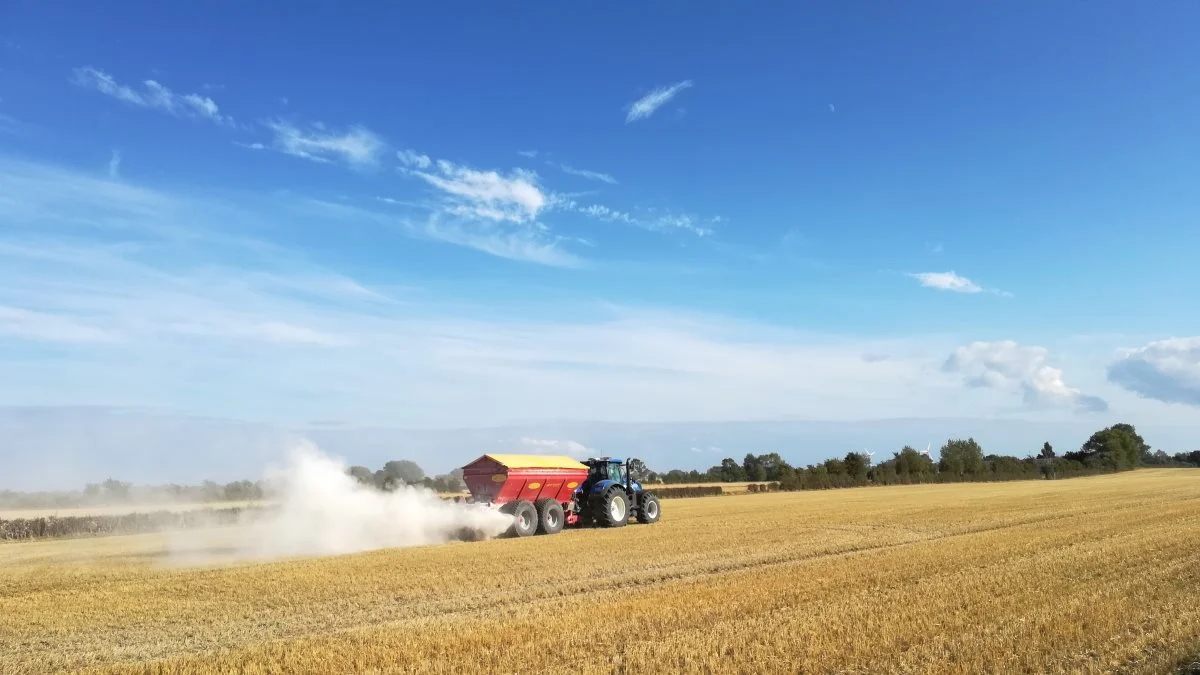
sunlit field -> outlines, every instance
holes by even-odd
[[[63,671],[219,673],[236,672],[598,673],[619,672],[955,672],[1168,672],[1200,647],[1200,471],[1178,468],[1057,481],[905,486],[669,500],[659,524],[364,553],[346,556],[222,567],[184,568],[167,564],[167,534],[0,544],[0,672]]]

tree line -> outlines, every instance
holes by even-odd
[[[949,439],[939,448],[937,459],[908,445],[877,465],[870,454],[851,451],[845,455],[802,467],[793,467],[777,453],[761,454],[748,453],[741,462],[729,457],[705,471],[675,469],[656,473],[640,462],[631,463],[630,472],[639,481],[665,484],[739,482],[777,483],[780,490],[820,489],[838,487],[919,483],[1035,479],[1052,479],[1132,469],[1138,466],[1200,467],[1200,450],[1170,455],[1160,450],[1154,452],[1131,424],[1119,423],[1093,433],[1078,449],[1059,456],[1048,441],[1039,450],[1024,457],[987,454],[975,439]]]
[[[78,508],[82,507],[133,504],[204,503],[233,501],[250,501],[263,499],[265,486],[260,482],[241,480],[222,484],[212,481],[191,485],[174,484],[142,485],[110,478],[101,482],[89,483],[81,490],[23,492],[8,490],[0,491],[0,508],[15,509]]]

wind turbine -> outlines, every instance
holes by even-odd
[[[867,462],[870,466],[873,462],[873,456],[875,453],[874,451],[864,450],[863,452],[867,457],[868,459]]]
[[[921,454],[923,454],[931,459],[932,459],[930,452],[931,444],[931,442],[927,442],[927,446],[926,450]]]

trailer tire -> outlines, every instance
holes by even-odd
[[[501,510],[513,516],[513,523],[505,534],[516,537],[523,537],[535,534],[538,526],[538,512],[531,502],[524,500],[518,500],[505,505]]]
[[[629,495],[623,488],[617,485],[612,485],[600,495],[596,496],[592,502],[590,511],[596,524],[603,527],[621,527],[627,524],[630,512]]]
[[[658,498],[652,493],[644,492],[641,497],[640,501],[641,503],[637,513],[637,521],[642,524],[652,524],[658,522],[661,515],[661,510]]]
[[[536,502],[536,509],[538,517],[537,529],[540,534],[555,534],[562,530],[565,522],[565,513],[561,504],[555,500],[546,498],[548,499],[541,499]]]

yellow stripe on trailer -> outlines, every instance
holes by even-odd
[[[587,470],[587,466],[572,458],[567,456],[516,454],[486,454],[485,456],[510,469],[549,468]]]

